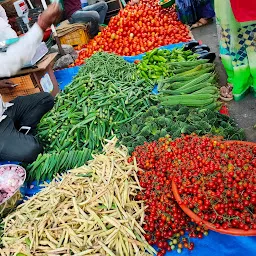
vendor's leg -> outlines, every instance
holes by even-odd
[[[198,21],[190,27],[193,28],[195,28],[203,26],[208,24],[212,22],[215,15],[214,9],[212,4],[210,0],[197,0],[195,5],[195,9],[196,15]]]
[[[100,16],[99,13],[96,11],[86,11],[80,10],[82,11],[78,11],[73,14],[70,19],[70,23],[83,23],[85,24],[90,23],[90,29],[89,33],[93,36],[97,34],[99,31]]]
[[[87,6],[82,9],[85,11],[97,11],[99,14],[100,18],[99,23],[102,24],[103,24],[105,19],[108,8],[108,6],[106,2],[104,1],[100,1],[100,2],[90,5]]]
[[[51,110],[54,104],[54,99],[51,95],[51,94],[44,92],[40,93],[34,94],[31,95],[23,96],[18,97],[11,102],[15,104],[14,105],[6,110],[6,112],[7,116],[11,118],[14,122],[16,129],[18,129],[22,126],[27,126],[31,127],[32,130],[34,130],[42,117],[45,114],[50,110]]]
[[[256,38],[256,23],[255,21],[243,27],[244,31],[244,35],[246,50],[248,58],[249,66],[251,77],[251,84],[250,84],[253,88],[255,93],[254,94],[256,93],[256,46],[255,42]]]
[[[37,158],[38,154],[42,153],[43,149],[35,138],[31,135],[25,135],[17,131],[17,130],[12,119],[7,116],[0,124],[0,160],[11,161],[15,161],[28,163],[32,162]]]

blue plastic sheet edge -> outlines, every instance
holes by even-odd
[[[201,239],[189,239],[195,243],[195,248],[193,251],[189,251],[186,249],[182,250],[182,256],[209,256],[207,255],[216,256],[241,256],[246,254],[251,255],[256,255],[256,237],[238,237],[220,234],[212,231],[210,231],[209,235]],[[80,67],[74,67],[54,72],[59,83],[61,91],[71,82],[73,77],[78,73]],[[39,187],[35,181],[30,184],[24,184],[24,185],[21,191],[25,196],[31,196],[39,192],[42,188],[40,185]],[[141,54],[136,56],[125,56],[123,57],[126,61],[131,63],[137,60],[141,60],[145,54]],[[160,47],[162,49],[166,49],[171,50],[175,48],[180,48],[185,44],[177,44]],[[180,255],[175,249],[174,251],[166,253],[166,256],[176,255]],[[155,87],[152,93],[157,93],[157,88]],[[0,162],[0,166],[2,164],[10,163],[10,162]],[[11,162],[16,164],[16,162]]]

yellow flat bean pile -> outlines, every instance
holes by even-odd
[[[4,220],[4,234],[3,241],[4,249],[0,250],[0,255],[13,255],[18,252],[27,255],[74,255],[78,256],[87,255],[101,256],[106,255],[151,255],[157,252],[146,242],[141,225],[143,224],[145,207],[143,201],[136,201],[135,196],[141,188],[136,174],[137,168],[136,162],[128,163],[128,153],[125,147],[116,148],[117,139],[112,139],[104,148],[104,154],[95,155],[93,160],[89,161],[87,165],[73,170],[68,173],[58,177],[40,192],[28,200]]]

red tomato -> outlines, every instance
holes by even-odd
[[[174,8],[169,8],[163,9],[159,6],[157,1],[145,0],[141,0],[138,4],[133,6],[127,5],[124,9],[119,12],[117,16],[112,17],[107,27],[86,45],[84,45],[85,51],[80,51],[76,65],[80,64],[84,59],[90,57],[95,52],[103,50],[116,53],[120,55],[136,55],[146,51],[149,51],[156,47],[173,43],[184,42],[190,40],[189,32],[186,26],[178,21],[177,14]]]

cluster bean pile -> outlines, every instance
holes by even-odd
[[[144,221],[144,213],[145,207],[143,201],[134,200],[141,188],[137,176],[137,167],[135,162],[128,163],[128,154],[125,148],[115,148],[116,140],[115,138],[106,145],[104,154],[95,155],[93,160],[89,161],[87,166],[75,169],[51,182],[38,194],[28,200],[4,220],[5,225],[4,236],[2,240],[5,248],[1,251],[1,255],[10,255],[7,253],[22,253],[26,255],[110,255],[151,255],[156,252],[146,241],[143,235],[144,231],[141,226]]]
[[[128,4],[124,9],[119,12],[116,16],[112,17],[107,27],[98,35],[87,44],[84,47],[86,48],[79,52],[79,57],[76,62],[76,65],[80,65],[84,63],[84,59],[89,57],[98,51],[103,51],[112,52],[122,56],[131,56],[146,52],[163,45],[173,44],[181,42],[186,42],[190,40],[189,30],[185,25],[178,21],[177,14],[174,8],[169,8],[165,9],[159,6],[157,0],[142,0],[137,4],[133,6]]]

